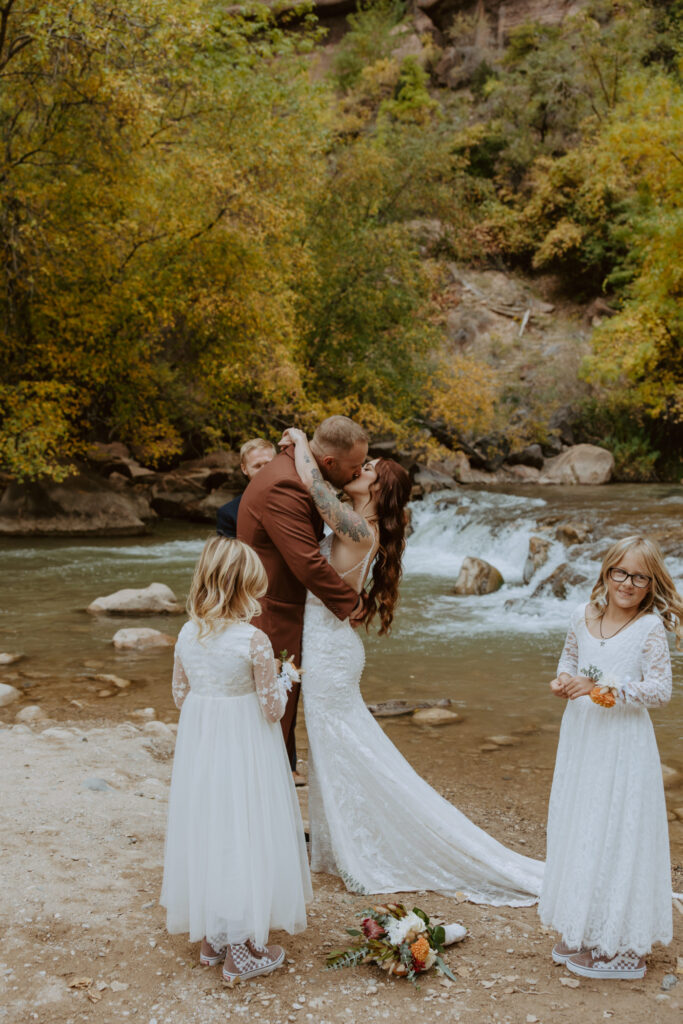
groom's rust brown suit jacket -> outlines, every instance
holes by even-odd
[[[358,601],[358,594],[342,580],[320,552],[319,543],[323,533],[323,522],[296,470],[292,448],[279,454],[255,476],[246,488],[239,507],[236,536],[255,550],[263,562],[268,578],[268,594],[261,600],[262,614],[252,622],[269,636],[276,658],[285,648],[300,666],[305,598],[307,590],[311,591],[342,621],[351,614]],[[296,762],[294,731],[300,686],[296,683],[292,688],[281,724],[292,768]]]

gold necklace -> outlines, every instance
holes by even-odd
[[[611,639],[617,635],[617,634],[638,617],[639,613],[640,613],[638,609],[635,614],[630,618],[610,636],[605,637],[602,631],[602,623],[606,610],[599,618],[599,631],[601,639],[600,642],[600,646],[604,648],[606,639]]]

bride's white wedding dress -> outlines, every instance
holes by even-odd
[[[338,874],[352,892],[377,893],[430,890],[453,896],[459,891],[476,903],[518,906],[535,903],[541,890],[544,863],[511,851],[478,827],[426,783],[405,760],[367,710],[359,686],[365,658],[362,640],[347,620],[341,621],[309,592],[306,603],[303,634],[302,687],[309,744],[309,807],[312,870]],[[370,557],[343,575],[365,579]],[[332,536],[323,541],[321,549],[329,561]]]

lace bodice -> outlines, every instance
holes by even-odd
[[[557,673],[567,672],[571,675],[584,674],[591,665],[603,672],[599,682],[618,687],[617,702],[622,704],[655,707],[667,704],[671,697],[672,685],[671,663],[667,636],[663,624],[656,614],[648,614],[637,620],[612,638],[603,641],[592,636],[588,630],[585,618],[587,604],[582,604],[574,611],[558,666]]]
[[[190,691],[198,696],[232,698],[256,692],[265,716],[272,722],[279,721],[284,712],[287,694],[275,671],[275,662],[271,644],[266,634],[248,623],[237,622],[229,623],[221,632],[213,632],[199,640],[197,624],[189,620],[181,629],[176,645],[172,688],[175,703],[179,709]]]

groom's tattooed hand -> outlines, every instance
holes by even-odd
[[[352,509],[342,504],[326,484],[317,466],[311,456],[305,454],[304,458],[312,478],[310,493],[315,504],[322,516],[329,524],[336,534],[344,534],[354,541],[358,542],[373,537],[364,518]]]

